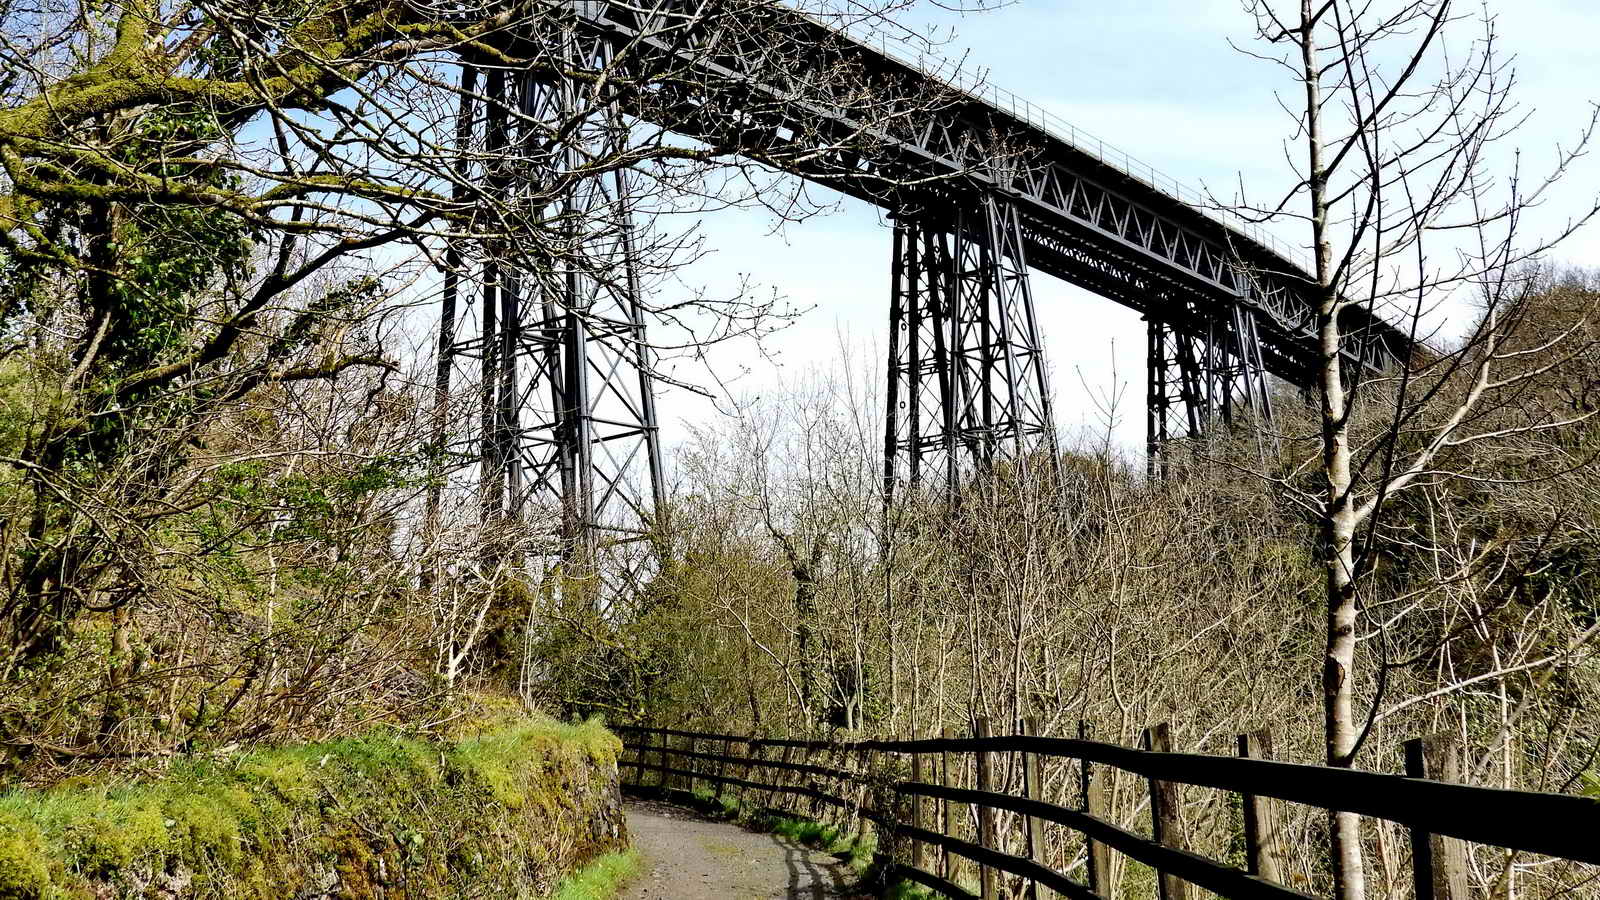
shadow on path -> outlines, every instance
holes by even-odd
[[[770,834],[764,836],[784,852],[784,861],[789,873],[788,890],[781,896],[798,900],[825,900],[825,898],[850,896],[844,874],[844,864],[833,856],[807,848],[786,838]]]
[[[627,805],[628,826],[642,858],[641,873],[622,893],[622,900],[831,900],[867,896],[850,892],[846,865],[829,853],[813,850],[776,835],[755,833],[731,824],[713,821],[685,808],[648,800],[630,800]]]

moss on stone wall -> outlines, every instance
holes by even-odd
[[[517,717],[443,743],[386,735],[264,750],[226,758],[177,760],[161,778],[127,782],[75,784],[0,794],[0,900],[103,898],[365,898],[541,897],[578,865],[626,843],[616,775],[617,739],[596,723],[566,726],[544,718]]]

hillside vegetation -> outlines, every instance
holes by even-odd
[[[1145,726],[1170,721],[1176,750],[1233,755],[1237,734],[1269,728],[1278,759],[1323,763],[1320,680],[1325,616],[1316,524],[1290,490],[1315,486],[1316,421],[1294,392],[1277,396],[1276,421],[1185,446],[1166,477],[1152,477],[1108,440],[1085,440],[1056,460],[1032,457],[966,486],[955,509],[937,491],[905,492],[885,514],[879,491],[881,438],[859,383],[821,376],[792,393],[764,398],[740,424],[705,430],[684,455],[684,489],[674,498],[671,564],[623,621],[576,611],[554,616],[538,647],[551,667],[544,702],[580,711],[713,733],[903,737],[969,733],[981,715],[1002,734],[1037,716],[1046,735],[1078,736],[1081,722],[1096,739],[1137,747]],[[1474,784],[1600,796],[1600,662],[1595,656],[1600,594],[1600,431],[1592,420],[1600,362],[1588,336],[1580,352],[1525,357],[1539,382],[1473,420],[1485,432],[1546,416],[1571,422],[1456,451],[1444,476],[1401,497],[1372,539],[1376,562],[1364,582],[1357,693],[1365,729],[1357,767],[1403,772],[1402,742],[1421,735],[1454,734],[1467,749],[1466,779]],[[1600,299],[1590,275],[1546,279],[1528,299],[1519,346],[1536,348]],[[1237,800],[1225,792],[1184,791],[1185,842],[1199,853],[1239,860]],[[1327,893],[1327,816],[1298,808],[1289,819],[1295,885]],[[1519,896],[1558,895],[1574,886],[1553,868],[1479,847],[1474,877],[1493,885],[1518,863]],[[1401,829],[1368,820],[1363,833],[1381,890],[1399,892],[1410,877]],[[1114,818],[1133,829],[1148,829],[1147,784],[1122,772],[1112,780]],[[1046,793],[1069,807],[1079,803],[1076,769],[1063,762],[1046,769]],[[1082,840],[1064,837],[1050,852],[1061,871],[1082,863]],[[1135,897],[1155,884],[1135,866],[1122,876]],[[1442,407],[1459,385],[1435,384]]]

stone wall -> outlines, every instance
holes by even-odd
[[[288,746],[233,756],[174,760],[164,772],[113,781],[101,780],[0,794],[0,900],[54,900],[58,898],[293,898],[297,900],[543,897],[564,876],[598,855],[627,844],[618,785],[618,740],[598,724],[562,725],[543,718],[516,718],[444,742],[382,735],[318,744]]]

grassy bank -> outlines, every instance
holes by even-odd
[[[387,734],[265,750],[224,758],[179,760],[160,778],[64,785],[42,791],[22,790],[0,795],[0,900],[42,900],[88,897],[276,898],[301,894],[370,897],[544,896],[568,873],[625,842],[615,780],[616,739],[599,724],[567,725],[543,718],[519,718],[443,743]]]
[[[556,890],[551,900],[614,900],[624,885],[638,874],[641,862],[638,852],[634,850],[610,852],[596,859],[581,870],[563,881]]]

